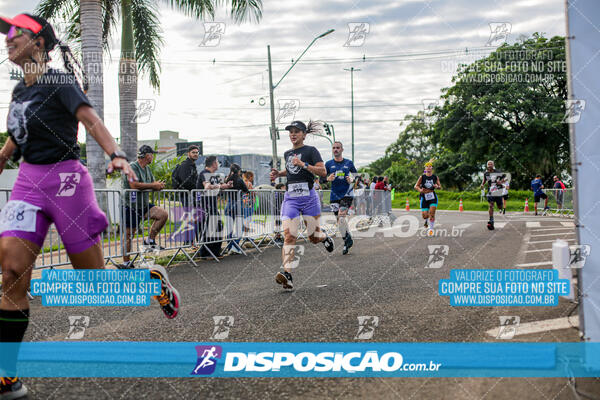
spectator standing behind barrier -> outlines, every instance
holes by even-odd
[[[205,161],[205,168],[198,176],[196,188],[205,190],[202,196],[201,200],[196,199],[196,205],[204,211],[201,226],[201,241],[206,242],[214,242],[201,247],[200,254],[201,257],[212,257],[208,251],[207,248],[217,257],[221,255],[222,223],[219,217],[218,204],[218,198],[219,190],[231,189],[233,186],[232,182],[225,184],[221,182],[221,178],[216,174],[219,164],[216,156],[208,156]]]
[[[563,208],[563,195],[566,188],[563,182],[559,180],[558,176],[554,176],[553,179],[554,183],[553,188],[556,189],[556,197],[557,209],[560,209],[559,210]]]
[[[249,227],[251,222],[254,209],[254,193],[246,192],[242,197],[242,209],[244,221],[244,232],[249,232]],[[254,173],[251,171],[245,171],[242,175],[243,180],[248,190],[254,190]]]
[[[175,168],[172,174],[172,178],[173,188],[176,189],[186,190],[190,191],[195,189],[198,176],[196,162],[199,157],[199,147],[195,145],[191,145],[188,149],[187,158]],[[181,203],[184,207],[188,207],[189,205],[187,196],[183,196]]]
[[[230,172],[225,181],[226,185],[231,182],[232,188],[236,193],[232,196],[228,196],[228,201],[225,209],[225,213],[228,218],[228,223],[233,225],[228,226],[228,238],[239,237],[234,241],[237,245],[242,234],[243,221],[237,219],[240,213],[242,195],[243,196],[249,193],[248,188],[241,175],[241,167],[235,163],[230,166]],[[224,251],[228,251],[234,254],[241,254],[239,247],[230,242]]]
[[[167,221],[168,215],[165,210],[149,202],[149,190],[158,191],[164,189],[165,183],[161,181],[156,181],[149,166],[152,163],[155,151],[149,145],[144,145],[139,148],[137,159],[138,160],[130,164],[131,168],[137,176],[138,182],[129,182],[125,176],[123,179],[123,189],[129,189],[142,190],[145,192],[128,192],[129,197],[126,201],[124,208],[124,219],[126,230],[125,247],[126,251],[123,257],[124,264],[117,266],[120,268],[131,268],[133,267],[128,254],[131,250],[131,240],[134,233],[138,228],[139,223],[146,218],[153,220],[148,234],[148,238],[143,241],[144,245],[154,247],[158,247],[155,238]],[[158,248],[163,249],[159,245]]]
[[[367,188],[367,184],[364,180],[362,175],[359,175],[355,181],[354,186],[354,190],[356,202],[356,215],[365,215],[367,208],[365,189]]]
[[[389,179],[388,176],[384,176],[384,190],[389,191],[393,190],[392,189],[392,185],[389,183]]]

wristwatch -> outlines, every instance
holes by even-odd
[[[122,158],[128,161],[127,156],[125,152],[121,150],[115,150],[110,156],[111,161],[115,159],[116,158]]]
[[[307,167],[311,166],[307,163],[309,162],[305,162],[304,167],[302,168],[307,169],[309,168]]]

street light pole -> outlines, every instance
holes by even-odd
[[[351,69],[343,69],[351,72],[351,117],[352,123],[351,121],[352,140],[351,138],[352,146],[352,162],[354,162],[354,157],[355,153],[354,148],[354,105],[353,84],[353,72],[356,71],[360,71],[360,69],[356,69],[353,67],[349,68]]]
[[[335,29],[331,29],[314,38],[311,42],[283,75],[277,83],[273,86],[271,56],[270,49],[270,45],[267,45],[268,55],[269,85],[270,106],[271,122],[271,126],[270,131],[271,131],[273,167],[279,170],[277,152],[277,145],[278,131],[276,126],[274,104],[274,89],[278,87],[281,82],[290,71],[314,43],[317,40],[333,32]]]
[[[278,133],[275,122],[274,99],[274,91],[272,75],[271,54],[270,49],[270,45],[267,45],[268,55],[269,84],[270,107],[271,121],[271,127],[270,127],[272,146],[272,160],[273,168],[279,170],[278,160],[277,153],[277,139]]]

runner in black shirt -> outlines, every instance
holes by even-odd
[[[426,231],[428,236],[434,236],[435,214],[438,203],[438,198],[435,189],[441,189],[441,186],[439,178],[433,174],[433,165],[430,161],[425,164],[425,173],[420,177],[415,185],[415,189],[420,192],[420,203],[422,212],[422,216],[425,221],[424,226],[430,228]]]
[[[2,268],[2,285],[3,293],[0,303],[0,341],[21,343],[29,322],[29,304],[27,296],[32,270],[51,223],[55,225],[74,268],[101,269],[105,266],[100,238],[108,223],[105,215],[97,204],[91,177],[79,160],[79,148],[77,144],[77,128],[80,121],[111,159],[107,171],[120,170],[133,182],[135,176],[128,163],[125,154],[119,148],[81,89],[74,73],[73,63],[79,65],[68,47],[58,41],[51,25],[43,18],[21,13],[12,19],[0,17],[0,32],[5,34],[9,60],[23,70],[24,77],[14,88],[9,109],[7,126],[9,137],[0,151],[0,173],[11,157],[15,159],[24,158],[19,167],[19,174],[8,201],[0,213],[0,264]],[[1,354],[0,359],[0,398],[17,398],[25,395],[28,391],[16,377],[15,354]],[[49,54],[56,46],[60,47],[66,73],[48,67]],[[85,75],[82,71],[84,89],[86,85]]]
[[[333,240],[321,231],[319,224],[319,220],[321,212],[320,199],[317,193],[313,188],[314,174],[324,177],[326,176],[326,169],[320,154],[317,148],[303,144],[307,134],[319,130],[319,124],[310,121],[308,128],[300,121],[295,121],[286,127],[288,131],[293,148],[283,153],[286,164],[286,169],[281,171],[272,168],[271,175],[272,181],[281,176],[287,176],[287,189],[282,206],[281,215],[284,231],[284,244],[282,254],[284,272],[278,272],[276,276],[276,282],[283,285],[284,289],[293,289],[291,270],[294,266],[295,252],[295,247],[300,216],[304,218],[311,243],[323,243],[328,252],[332,252],[334,247]]]

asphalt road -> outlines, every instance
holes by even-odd
[[[419,235],[396,237],[394,228],[357,238],[349,255],[341,256],[341,239],[335,239],[337,249],[330,255],[322,246],[301,242],[305,251],[294,274],[295,292],[285,292],[273,281],[280,264],[280,253],[275,247],[241,256],[225,257],[220,263],[203,261],[196,268],[186,263],[170,267],[170,279],[179,290],[183,300],[180,315],[174,320],[166,320],[156,304],[147,308],[66,308],[42,307],[38,298],[32,302],[32,319],[25,341],[63,341],[69,329],[68,315],[88,315],[91,323],[85,333],[85,341],[211,341],[214,325],[213,316],[231,316],[235,319],[226,341],[261,341],[354,342],[358,331],[358,316],[378,316],[379,323],[371,340],[385,342],[494,342],[499,340],[485,332],[499,326],[499,315],[519,315],[523,323],[567,316],[574,304],[562,298],[558,307],[450,307],[448,298],[438,296],[438,282],[456,268],[510,268],[516,265],[551,260],[550,241],[560,237],[573,239],[574,228],[566,226],[571,220],[515,214],[496,217],[497,225],[506,224],[493,231],[486,230],[487,214],[474,212],[438,212],[438,237],[429,238]],[[566,379],[530,378],[433,378],[247,379],[186,378],[177,379],[56,379],[24,378],[32,399],[92,399],[315,398],[485,399],[574,399]],[[564,329],[514,337],[514,341],[551,342],[578,340],[576,329]],[[440,268],[427,268],[431,245],[448,245],[448,254]],[[577,379],[578,386],[591,393],[600,393],[600,382],[595,379]],[[540,227],[529,227],[526,222],[540,222]],[[397,210],[398,217],[408,214]]]

